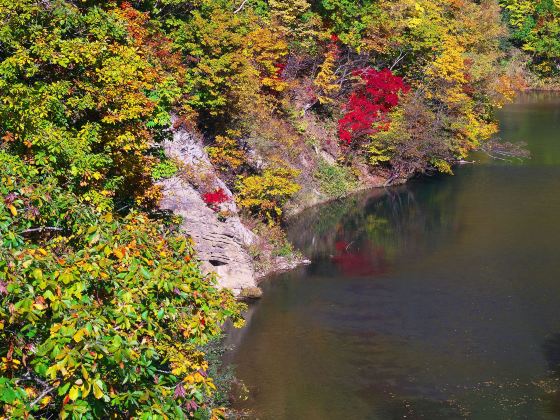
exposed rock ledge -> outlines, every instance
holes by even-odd
[[[184,129],[176,129],[173,135],[173,139],[165,143],[164,147],[167,156],[180,162],[188,169],[173,177],[162,182],[164,197],[161,203],[162,209],[172,211],[183,218],[182,230],[194,240],[196,251],[205,271],[214,272],[219,276],[219,286],[231,289],[237,296],[241,295],[243,290],[257,288],[257,277],[254,272],[253,261],[246,248],[256,240],[255,236],[241,221],[233,198],[225,207],[231,215],[224,221],[219,220],[217,214],[204,203],[199,192],[193,187],[202,179],[213,188],[221,188],[231,197],[233,196],[227,187],[216,175],[205,151],[200,137]]]

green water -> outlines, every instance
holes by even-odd
[[[482,164],[458,167],[455,176],[421,179],[399,188],[374,191],[305,212],[292,223],[288,233],[297,246],[314,261],[312,265],[274,278],[263,284],[264,298],[249,309],[247,328],[229,337],[237,349],[229,356],[251,393],[248,400],[235,403],[236,408],[250,410],[250,419],[547,419],[560,418],[560,370],[560,96],[552,94],[528,94],[500,112],[503,139],[527,142],[533,158],[523,163],[508,163],[487,159]]]

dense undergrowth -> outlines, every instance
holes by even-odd
[[[202,274],[189,241],[176,232],[177,220],[156,210],[162,192],[154,181],[180,172],[180,163],[166,160],[160,147],[172,124],[204,132],[209,156],[244,211],[272,226],[281,219],[286,202],[320,191],[326,196],[339,197],[373,175],[391,182],[429,171],[451,172],[452,165],[495,135],[494,109],[506,103],[527,80],[554,80],[560,70],[559,22],[560,6],[556,0],[527,1],[413,0],[193,0],[130,1],[0,0],[0,401],[3,418],[215,418],[223,415],[203,347],[218,336],[227,318],[239,324],[241,307],[228,291],[218,290],[215,279]],[[200,191],[211,206],[228,197],[221,191]]]

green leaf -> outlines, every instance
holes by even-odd
[[[147,279],[151,279],[152,275],[151,274],[144,266],[140,267],[140,271],[143,276]]]
[[[71,384],[69,383],[67,383],[58,388],[58,395],[60,395],[61,396],[66,394]]]

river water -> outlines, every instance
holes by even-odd
[[[228,356],[236,367],[236,374],[250,389],[249,399],[235,403],[235,408],[250,410],[249,418],[303,420],[328,419],[560,419],[560,375],[560,96],[547,93],[526,94],[499,113],[504,140],[527,142],[533,158],[523,162],[505,162],[483,158],[483,163],[458,167],[455,176],[424,178],[394,189],[376,190],[307,211],[289,226],[289,237],[314,264],[264,282],[264,298],[249,309],[246,328],[229,337],[236,350]]]

